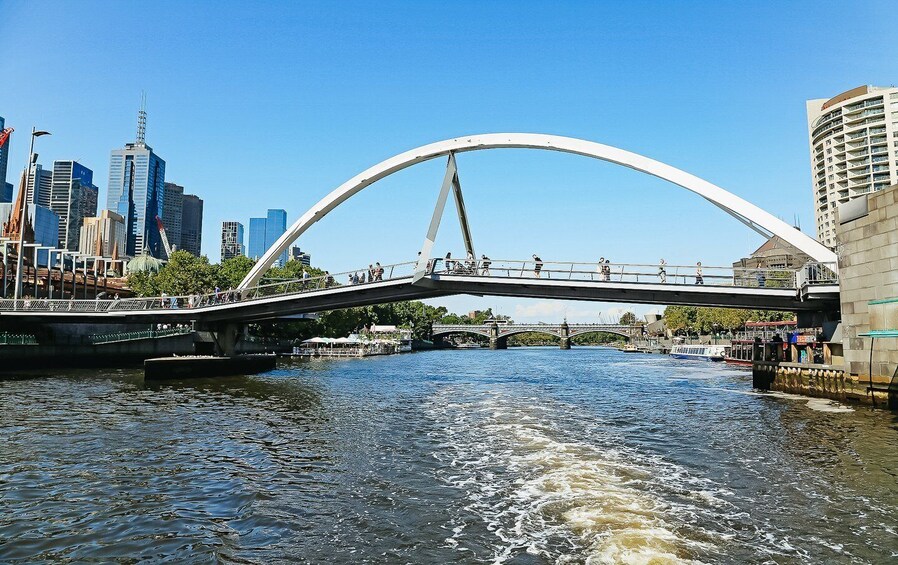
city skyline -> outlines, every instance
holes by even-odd
[[[326,5],[310,11],[288,6],[259,16],[234,5],[227,16],[187,5],[153,19],[140,34],[164,34],[168,43],[146,42],[154,57],[167,65],[128,70],[126,79],[110,90],[50,96],[51,88],[39,89],[29,98],[14,84],[0,113],[17,125],[10,163],[22,170],[24,130],[33,123],[55,134],[40,140],[39,151],[51,157],[80,145],[85,163],[99,165],[116,140],[133,136],[133,116],[139,90],[147,89],[151,139],[169,159],[167,175],[201,191],[215,186],[215,198],[206,198],[205,254],[215,258],[221,220],[247,217],[246,206],[290,209],[288,225],[330,190],[375,162],[424,143],[472,133],[511,131],[556,133],[606,143],[664,161],[722,186],[790,222],[797,218],[805,232],[814,233],[805,103],[864,84],[891,85],[898,74],[886,23],[889,3],[869,3],[864,11],[834,7],[844,22],[872,21],[873,30],[864,44],[832,37],[833,50],[852,55],[821,61],[814,46],[826,18],[808,9],[812,4],[640,6],[568,6],[556,17],[539,5],[471,6],[473,17],[451,33],[436,25],[435,9],[422,5],[399,20],[385,17],[401,4],[389,4],[382,13],[362,6],[331,39],[335,50],[322,50],[313,30],[338,15]],[[761,245],[759,238],[706,203],[668,185],[613,167],[565,156],[509,152],[459,156],[459,171],[478,252],[512,258],[538,253],[545,259],[650,262],[728,264]],[[357,198],[297,241],[332,272],[411,258],[420,248],[440,182],[442,163],[430,163],[410,170]],[[127,28],[111,22],[134,17],[112,5],[99,9],[89,5],[79,10],[100,42],[76,46],[70,55],[54,49],[6,61],[10,73],[53,57],[78,57],[97,68],[97,81],[104,83],[105,50]],[[550,303],[458,297],[443,301],[458,311],[492,306],[530,318],[590,315],[609,308],[602,304]],[[251,35],[287,28],[299,31],[235,53],[220,38],[222,31]],[[434,254],[463,249],[449,209]],[[404,46],[371,52],[381,33],[407,36]],[[205,65],[205,61],[223,60],[224,52],[237,77]],[[564,32],[566,43],[537,45],[532,39]],[[441,37],[460,45],[450,58],[437,47]],[[17,22],[34,20],[27,5],[16,6]],[[37,20],[37,31],[53,35],[56,23]],[[518,23],[514,31],[501,24],[512,10]],[[23,37],[27,30],[10,23],[9,38]],[[79,133],[79,121],[91,122],[91,134]],[[321,76],[327,79],[309,84],[301,76]],[[454,87],[440,88],[449,72]],[[674,32],[677,42],[655,40]],[[474,69],[465,62],[476,58],[481,64]],[[39,77],[48,88],[55,77]],[[164,81],[166,89],[146,87]],[[61,16],[72,11],[60,3]],[[691,216],[700,222],[676,222]]]

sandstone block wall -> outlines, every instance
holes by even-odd
[[[871,330],[898,329],[898,301],[887,301],[898,296],[898,184],[885,190],[867,195],[867,214],[840,225],[837,213],[837,246],[841,291],[841,313],[845,361],[852,374],[866,376],[870,375],[870,338],[858,335]],[[898,338],[876,338],[872,369],[873,377],[880,381],[889,380],[898,365]],[[880,304],[870,305],[874,300],[886,301]]]

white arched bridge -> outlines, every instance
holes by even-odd
[[[275,243],[254,266],[235,291],[186,296],[113,300],[65,300],[38,298],[0,301],[0,319],[132,322],[189,320],[213,323],[237,323],[278,318],[301,313],[395,301],[464,294],[637,303],[755,308],[804,312],[830,312],[838,310],[838,276],[835,254],[823,245],[756,206],[700,178],[660,162],[610,146],[566,137],[522,133],[475,135],[426,145],[385,160],[348,180],[309,209]],[[731,267],[658,265],[618,263],[608,264],[522,260],[478,260],[464,204],[456,160],[458,153],[501,148],[520,148],[566,152],[611,162],[660,178],[699,195],[765,237],[778,236],[813,260],[799,269],[735,269]],[[384,266],[375,273],[367,269],[303,280],[267,282],[262,278],[277,258],[310,227],[355,194],[379,180],[415,164],[442,157],[446,158],[447,166],[432,218],[417,261]],[[432,249],[450,192],[455,200],[467,259],[448,261],[432,257]]]

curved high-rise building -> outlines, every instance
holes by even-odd
[[[806,101],[817,237],[824,245],[835,247],[835,208],[861,195],[898,183],[898,87],[860,86],[831,98]]]

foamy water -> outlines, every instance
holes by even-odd
[[[433,401],[433,417],[449,429],[444,451],[434,455],[451,467],[444,478],[455,487],[465,490],[470,500],[469,509],[479,516],[496,536],[495,563],[503,563],[515,555],[515,549],[525,548],[528,553],[554,558],[559,563],[573,562],[642,564],[647,563],[698,563],[692,556],[698,550],[709,550],[709,542],[685,538],[670,519],[672,508],[645,488],[646,483],[659,477],[658,470],[630,458],[623,452],[610,446],[604,448],[556,438],[565,432],[553,425],[550,414],[563,407],[525,404],[516,399],[491,394],[476,403],[454,404],[438,398]],[[549,544],[554,537],[570,542],[570,551],[557,554],[557,547]],[[463,529],[458,529],[450,540],[452,544]],[[503,469],[501,476],[490,469]]]

